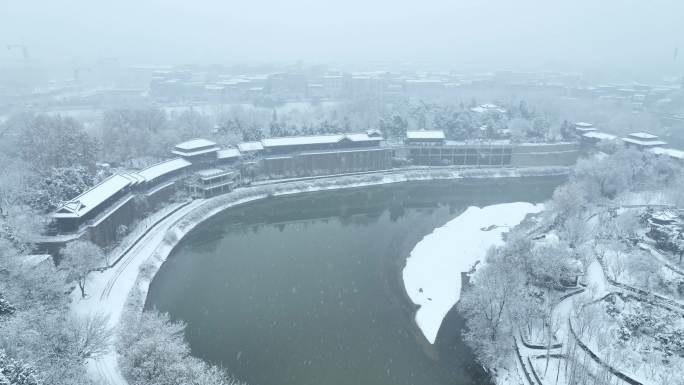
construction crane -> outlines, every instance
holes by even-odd
[[[29,56],[28,47],[24,44],[6,44],[7,50],[11,50],[17,48],[21,49],[23,57],[23,59],[27,61],[29,60]]]

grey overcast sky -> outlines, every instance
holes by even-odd
[[[506,68],[524,70],[552,69],[589,72],[600,71],[652,72],[656,74],[683,74],[684,47],[679,47],[681,57],[674,59],[675,48],[684,42],[684,0],[488,0],[347,0],[343,1],[305,0],[185,0],[42,0],[0,0],[0,44],[24,42],[35,60],[52,63],[87,63],[103,58],[115,58],[126,64],[219,64],[296,61],[333,63],[428,62],[445,68],[493,70]],[[19,53],[2,48],[1,61]]]

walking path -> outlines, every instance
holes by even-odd
[[[101,313],[109,316],[108,325],[113,328],[117,325],[121,317],[128,294],[132,289],[141,267],[154,252],[157,246],[161,244],[168,229],[177,221],[185,215],[206,201],[196,200],[178,209],[155,224],[138,237],[131,248],[124,251],[115,267],[101,272],[94,272],[89,275],[86,290],[89,294],[85,299],[80,298],[80,293],[74,294],[72,310],[77,314],[85,316],[91,314]],[[126,381],[121,374],[117,363],[117,359],[112,340],[108,353],[95,360],[91,360],[87,363],[88,369],[92,376],[107,384],[114,385],[127,385]]]
[[[573,297],[585,304],[594,301],[599,300],[611,292],[619,292],[635,296],[644,301],[684,314],[684,306],[681,302],[659,296],[615,281],[608,277],[603,261],[597,257],[589,266],[587,270],[586,281],[589,285],[586,290],[573,296],[569,296],[560,301],[553,310],[552,318],[563,321],[555,337],[560,341],[565,340],[568,335],[574,339],[582,349],[586,351],[594,361],[601,365],[605,365],[599,356],[594,352],[573,332],[571,322]],[[547,347],[532,348],[524,343],[522,335],[518,334],[517,338],[514,338],[517,365],[521,366],[527,385],[545,385],[536,372],[531,360],[543,353],[544,356],[547,352]],[[613,367],[607,367],[612,375],[626,384],[638,385],[643,384]],[[662,262],[665,258],[656,250],[648,245],[640,244],[639,246],[648,250]],[[561,343],[560,345],[549,349],[548,354],[560,354],[564,351]]]

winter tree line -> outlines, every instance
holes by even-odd
[[[566,121],[552,120],[523,101],[512,101],[503,105],[506,113],[470,111],[478,101],[445,103],[399,100],[391,102],[374,100],[356,101],[282,112],[236,107],[211,113],[188,109],[181,112],[168,112],[159,108],[115,109],[104,111],[99,119],[82,121],[66,116],[26,113],[10,116],[0,127],[0,164],[4,171],[0,177],[0,210],[6,211],[21,206],[44,213],[56,208],[60,202],[76,196],[106,176],[112,170],[100,167],[105,164],[114,167],[142,167],[169,157],[169,149],[176,143],[195,137],[205,137],[225,146],[242,141],[260,140],[265,137],[340,133],[378,129],[390,140],[401,140],[407,130],[426,129],[445,130],[447,138],[456,140],[509,138],[519,141],[556,141],[570,138],[570,124]]]
[[[61,260],[56,267],[49,260],[36,264],[26,262],[26,251],[3,238],[0,242],[0,333],[0,384],[17,385],[80,385],[94,383],[86,372],[86,360],[99,358],[109,350],[109,342],[117,331],[108,328],[108,319],[102,315],[74,315],[70,310],[70,292],[78,290],[81,296],[87,295],[86,278],[88,273],[104,265],[104,257],[101,250],[92,243],[84,241],[71,242],[61,253]],[[123,328],[117,332],[117,342],[125,348],[126,353],[121,360],[121,366],[129,383],[143,385],[219,385],[238,384],[222,369],[190,356],[190,349],[184,338],[184,324],[170,320],[167,314],[150,311],[142,314],[130,315]]]
[[[554,319],[554,308],[563,292],[563,281],[570,273],[570,261],[579,261],[585,269],[596,253],[594,245],[596,239],[629,240],[640,223],[602,216],[598,217],[599,224],[596,228],[588,225],[590,219],[612,207],[619,206],[626,196],[642,194],[650,197],[661,193],[667,201],[680,207],[684,202],[684,170],[671,159],[620,146],[609,146],[610,154],[580,160],[567,181],[556,189],[552,197],[545,205],[545,210],[509,232],[503,246],[490,249],[485,262],[472,277],[471,283],[461,296],[459,308],[467,319],[464,337],[483,365],[494,370],[513,365],[513,336],[519,333],[532,339],[537,332],[537,340],[548,346],[556,342],[553,336],[565,320]],[[554,234],[557,239],[553,242],[544,242],[535,238],[540,234]],[[623,268],[641,269],[637,263]]]

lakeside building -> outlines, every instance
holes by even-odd
[[[187,188],[191,196],[198,198],[207,198],[232,191],[237,184],[237,180],[239,176],[239,172],[232,170],[227,170],[214,168],[197,171],[194,176],[194,180],[188,184]]]
[[[407,131],[404,142],[407,145],[443,145],[446,139],[444,131],[438,130],[434,130],[430,131],[426,130],[421,130],[419,131]]]
[[[120,174],[116,174],[107,178],[80,195],[61,205],[50,217],[55,220],[57,228],[60,232],[69,232],[77,230],[81,224],[93,219],[97,216],[107,207],[111,205],[124,196],[129,192],[132,182],[130,179]]]
[[[219,148],[215,142],[200,138],[194,139],[177,144],[172,151],[172,154],[179,156],[188,161],[194,164],[205,164],[216,160]]]
[[[518,166],[522,167],[551,165],[556,166],[561,166],[574,164],[578,156],[578,145],[574,143],[513,143],[509,140],[475,141],[458,141],[446,140],[444,131],[407,131],[405,141],[405,155],[414,165],[443,166],[455,165],[460,166]]]
[[[373,147],[377,147],[383,139],[379,133],[374,131],[371,133],[360,133],[346,134],[326,135],[304,136],[279,137],[264,139],[260,142],[266,154],[279,154],[303,151],[315,151],[356,148]]]
[[[253,141],[251,142],[242,142],[237,144],[238,150],[244,155],[256,155],[262,152],[265,149],[260,141]]]
[[[136,173],[142,177],[147,185],[152,186],[167,181],[189,169],[192,164],[190,161],[182,158],[177,158],[167,161],[161,162],[141,170]]]
[[[328,135],[270,138],[261,141],[263,149],[260,165],[261,173],[269,178],[318,176],[382,170],[391,168],[392,149],[379,147],[383,139],[380,133],[374,130],[363,133],[355,133]]]
[[[636,133],[631,133],[626,137],[620,138],[627,146],[634,147],[638,149],[642,150],[650,148],[659,147],[665,146],[667,143],[658,139],[659,136],[644,132],[634,132]]]
[[[416,165],[456,165],[473,167],[536,166],[562,166],[574,163],[577,156],[577,145],[572,143],[549,143],[513,144],[508,141],[474,142],[447,141],[443,131],[408,131],[403,145],[384,145],[382,136],[376,129],[361,133],[272,138],[236,144],[236,148],[220,148],[215,142],[198,138],[176,144],[171,151],[175,158],[152,165],[142,170],[116,173],[82,194],[66,202],[50,215],[52,222],[48,235],[43,241],[44,249],[57,250],[72,239],[88,239],[102,246],[111,245],[127,231],[127,226],[168,200],[181,188],[185,188],[194,198],[206,198],[231,191],[240,184],[262,179],[298,178],[390,170],[395,157],[406,158]]]
[[[216,163],[222,165],[233,165],[237,163],[241,159],[242,155],[239,149],[235,148],[226,148],[217,151],[217,156]]]
[[[292,154],[271,156],[263,158],[261,162],[261,174],[268,178],[284,178],[347,174],[354,173],[392,169],[392,148],[375,148],[354,148],[307,152],[301,152]]]
[[[149,166],[136,172],[121,172],[110,176],[88,190],[64,203],[48,216],[51,221],[47,231],[48,236],[65,235],[69,236],[55,239],[53,247],[60,247],[64,239],[85,237],[102,246],[109,244],[117,238],[121,230],[120,226],[125,226],[167,200],[175,193],[179,177],[187,174],[193,164],[182,158],[175,158]],[[47,247],[51,246],[47,239]]]
[[[603,142],[617,141],[619,139],[624,145],[653,153],[658,156],[664,156],[679,162],[684,162],[684,151],[672,148],[664,147],[667,143],[663,141],[659,140],[658,136],[648,133],[643,132],[631,133],[627,137],[619,138],[615,135],[610,134],[598,131],[585,132],[581,137],[581,143],[583,148],[592,148],[597,144]]]

